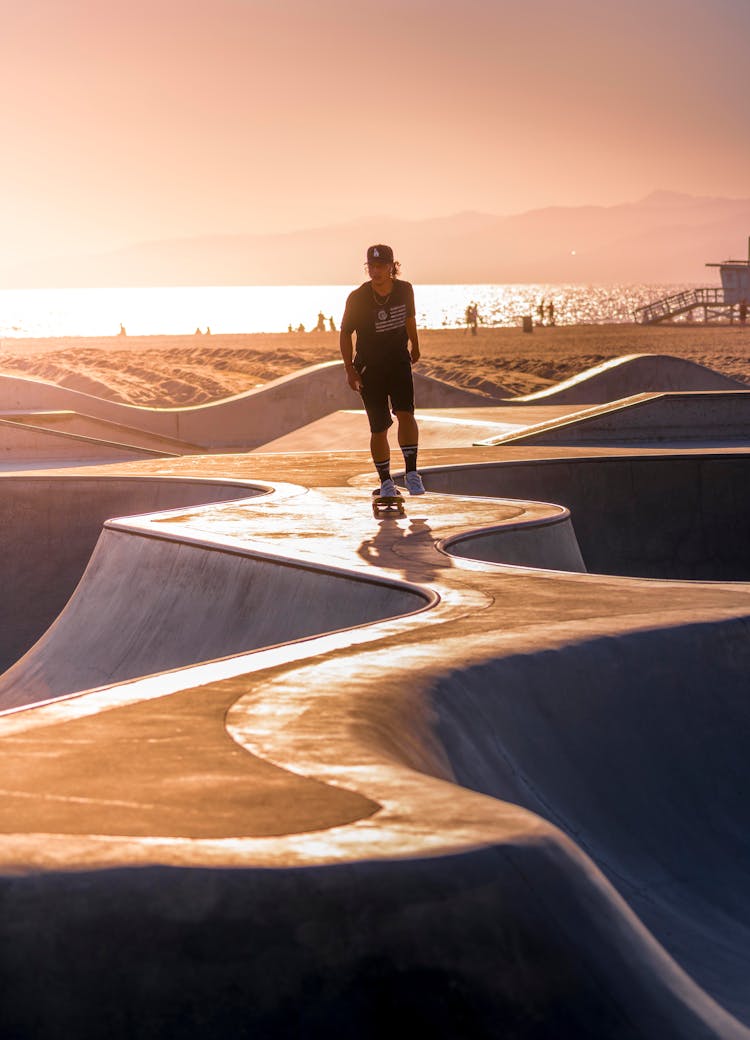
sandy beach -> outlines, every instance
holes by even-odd
[[[337,333],[291,334],[259,334],[33,339],[4,339],[0,344],[0,372],[41,379],[110,400],[156,407],[197,404],[238,394],[305,367],[339,358]],[[689,359],[750,384],[750,329],[737,326],[644,326],[616,324],[538,327],[530,335],[517,328],[481,328],[475,338],[463,330],[424,330],[420,333],[422,352],[420,371],[455,385],[502,397],[534,392],[611,358],[634,353],[669,354]]]

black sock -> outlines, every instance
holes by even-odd
[[[386,480],[391,478],[390,469],[390,457],[380,462],[373,461],[382,485],[382,483]]]
[[[404,458],[406,472],[416,471],[417,467],[417,461],[418,445],[402,445],[401,448]]]

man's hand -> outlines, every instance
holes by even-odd
[[[420,358],[420,352],[417,325],[415,317],[411,316],[406,319],[406,329],[410,347],[411,364],[416,364]]]
[[[361,393],[363,386],[362,380],[359,373],[354,366],[353,361],[354,360],[352,334],[351,332],[347,332],[342,328],[339,339],[340,352],[345,366],[346,376],[349,387],[357,393]]]

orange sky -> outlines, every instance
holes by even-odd
[[[0,268],[35,257],[90,252],[144,240],[218,232],[280,231],[333,223],[376,213],[416,219],[472,209],[502,214],[553,204],[614,203],[638,198],[656,188],[733,197],[750,195],[747,46],[750,35],[750,4],[745,0],[596,0],[399,0],[367,4],[356,0],[28,0],[5,5],[0,43],[1,135]]]

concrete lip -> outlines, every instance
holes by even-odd
[[[750,547],[741,518],[750,514],[750,501],[745,494],[750,453],[717,449],[707,452],[623,452],[615,456],[580,453],[555,458],[517,459],[463,466],[431,467],[422,470],[426,488],[439,492],[552,501],[570,509],[572,525],[584,567],[572,566],[595,573],[628,577],[715,581],[750,581]],[[469,531],[452,544],[483,546],[476,558],[503,563],[503,545],[495,536]]]
[[[44,429],[52,433],[63,433],[83,436],[94,440],[147,449],[163,455],[201,454],[202,448],[176,439],[145,432],[137,427],[129,426],[69,410],[0,411],[0,420],[21,426]]]
[[[541,391],[512,399],[520,404],[545,403],[599,404],[616,401],[632,395],[647,392],[734,390],[746,389],[745,384],[695,362],[669,355],[635,354],[611,359]]]
[[[750,391],[745,390],[654,393],[641,394],[547,420],[520,430],[514,430],[473,442],[479,445],[496,445],[506,443],[587,445],[592,444],[648,444],[669,442],[675,445],[703,442],[709,445],[750,443]]]

